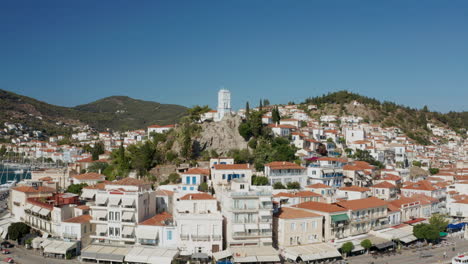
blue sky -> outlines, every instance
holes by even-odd
[[[414,107],[428,106],[432,111],[468,110],[468,1],[395,0],[391,1],[277,0],[195,1],[90,1],[84,0],[76,1],[0,1],[0,88],[37,98],[58,105],[71,106],[86,103],[111,95],[127,95],[134,98],[192,106],[198,104],[216,105],[216,91],[223,86],[231,90],[234,108],[244,107],[246,100],[256,106],[260,98],[267,98],[273,103],[299,102],[307,97],[344,89],[382,100],[388,100]]]

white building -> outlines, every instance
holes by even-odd
[[[151,188],[151,184],[143,181],[132,178],[125,178],[118,181],[107,183],[104,190],[98,190],[95,197],[95,203],[91,207],[92,223],[96,225],[95,234],[91,238],[113,244],[134,244],[137,240],[135,233],[136,224],[145,220],[155,215],[156,207],[156,198],[155,193]]]
[[[277,182],[281,182],[284,186],[285,185],[291,182],[298,182],[303,186],[307,185],[307,173],[306,168],[301,166],[294,163],[282,161],[278,161],[276,162],[271,162],[265,165],[265,175],[269,180],[271,185]]]
[[[215,121],[221,121],[226,114],[231,114],[231,95],[230,91],[225,89],[221,89],[218,93],[218,100],[217,115],[215,119]]]
[[[252,169],[249,164],[218,164],[213,166],[211,170],[211,185],[218,185],[222,184],[227,185],[231,180],[236,179],[244,179],[249,182],[251,181],[252,173]]]
[[[221,213],[217,208],[217,202],[214,197],[206,193],[194,193],[185,195],[176,200],[174,207],[174,219],[176,223],[179,236],[179,241],[178,245],[181,255],[190,255],[200,253],[210,256],[214,253],[222,250],[223,244],[222,236],[223,220]]]

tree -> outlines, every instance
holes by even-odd
[[[259,111],[262,111],[263,107],[262,99],[260,99],[259,107]]]
[[[280,182],[275,182],[273,185],[273,189],[286,189],[286,187]]]
[[[368,251],[372,246],[372,242],[368,239],[364,239],[366,240],[361,241],[360,245],[368,252]]]
[[[102,173],[109,165],[108,163],[104,162],[94,162],[87,168],[87,172],[89,172]]]
[[[171,173],[168,177],[169,182],[174,183],[179,183],[181,179],[180,175],[177,173]]]
[[[193,121],[198,122],[201,120],[201,116],[205,113],[209,112],[210,110],[209,106],[208,105],[202,106],[197,105],[187,110],[189,115],[189,119]]]
[[[6,145],[2,145],[0,149],[0,157],[2,157],[6,154],[7,150],[5,146]]]
[[[252,132],[250,126],[248,122],[244,122],[240,124],[238,128],[239,133],[247,142],[252,136]]]
[[[351,253],[354,248],[354,244],[351,242],[348,242],[344,243],[341,247],[341,251],[345,254],[345,258],[349,253]]]
[[[433,214],[429,220],[429,224],[435,227],[440,232],[441,232],[445,231],[449,222],[443,215],[439,214]]]
[[[263,99],[263,106],[269,106],[270,105],[270,101],[267,99]]]
[[[208,192],[209,188],[208,184],[205,182],[204,182],[200,184],[199,187],[199,191],[204,192]]]
[[[287,189],[300,189],[300,183],[298,182],[291,182],[287,183]]]
[[[420,167],[422,166],[421,161],[413,161],[412,164],[413,166]]]
[[[272,114],[272,122],[275,124],[279,124],[279,123],[281,119],[281,117],[279,111],[277,107],[275,107],[274,109],[273,107]]]
[[[250,113],[250,108],[248,100],[246,103],[245,111],[246,119],[249,119]]]
[[[328,152],[325,145],[322,143],[320,143],[317,148],[316,152],[322,156],[327,156],[328,154]]]
[[[81,195],[83,187],[85,187],[89,185],[85,183],[81,183],[79,184],[73,184],[69,185],[66,191],[66,192]]]
[[[419,239],[434,241],[440,238],[439,229],[438,231],[437,227],[429,224],[422,223],[415,226],[414,225],[413,232],[414,236],[418,238]]]
[[[105,153],[105,148],[103,143],[101,142],[97,142],[94,146],[91,151],[92,156],[92,160],[98,160],[100,155]]]
[[[30,227],[26,224],[22,222],[18,222],[11,224],[8,228],[8,233],[9,239],[18,241],[25,235],[30,233]]]
[[[269,183],[269,181],[267,177],[259,176],[253,176],[252,179],[252,184],[254,185],[261,186],[268,185]]]
[[[437,168],[429,168],[429,171],[431,175],[433,175],[439,173],[439,169]]]

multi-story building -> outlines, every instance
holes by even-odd
[[[381,182],[376,184],[370,187],[372,194],[372,196],[385,200],[393,200],[397,198],[397,190],[396,186],[387,181],[383,181]]]
[[[401,192],[402,196],[405,196],[410,197],[416,194],[420,194],[439,199],[440,200],[445,200],[446,196],[446,188],[444,187],[440,187],[431,183],[430,181],[424,180],[423,181],[413,182],[408,182],[405,186],[401,188]]]
[[[192,168],[187,171],[181,174],[182,182],[182,191],[198,191],[198,188],[201,183],[206,183],[210,174],[210,170],[209,169],[199,168]]]
[[[10,211],[12,215],[16,220],[21,221],[25,221],[25,213],[24,209],[28,198],[41,198],[39,197],[46,198],[52,196],[56,190],[52,188],[40,186],[19,186],[11,189],[10,192],[9,205]]]
[[[221,203],[222,213],[225,219],[225,239],[227,247],[262,246],[272,246],[272,195],[270,191],[260,190],[254,190],[250,188],[250,182],[242,179],[232,180],[230,188],[219,194],[218,197]]]
[[[136,231],[137,244],[139,245],[156,246],[162,248],[177,248],[178,242],[179,242],[177,229],[172,215],[166,212],[163,212],[141,222],[137,224]]]
[[[244,179],[249,182],[251,181],[252,173],[252,169],[249,164],[218,164],[213,166],[211,170],[211,185],[215,186],[218,185],[229,185],[230,181],[236,179]]]
[[[357,235],[367,233],[371,230],[377,230],[385,228],[389,226],[387,211],[387,202],[379,199],[375,197],[369,197],[369,198],[339,202],[336,204],[346,209],[351,217],[350,218],[350,235]]]
[[[342,166],[347,162],[345,159],[330,157],[323,157],[312,163],[307,167],[307,173],[309,180],[311,184],[319,183],[324,184],[331,187],[341,187],[344,183],[344,176]]]
[[[296,208],[286,207],[278,208],[278,213],[275,214],[273,222],[274,228],[274,233],[273,237],[274,245],[281,249],[288,246],[294,246],[312,243],[322,242],[322,223],[323,216],[319,214]]]
[[[334,204],[330,204],[318,202],[304,202],[293,207],[301,208],[308,211],[316,213],[324,217],[322,232],[323,242],[327,242],[331,240],[343,238],[349,236],[349,219],[348,210],[342,207],[338,206]]]
[[[137,240],[135,233],[136,224],[145,220],[155,215],[156,205],[156,201],[155,192],[151,189],[151,184],[143,181],[132,178],[126,178],[113,182],[107,183],[104,190],[98,190],[96,196],[94,204],[90,206],[92,218],[91,223],[95,224],[95,234],[90,237],[102,243],[117,244],[134,244]]]
[[[222,250],[223,242],[222,238],[223,218],[220,211],[217,208],[217,202],[215,198],[209,194],[205,193],[194,193],[187,194],[177,199],[174,204],[174,219],[177,227],[179,238],[179,247],[181,255],[189,255],[201,253],[211,257],[211,254]]]
[[[404,197],[399,198],[401,199],[394,200],[390,202],[390,204],[399,209],[401,213],[401,221],[403,222],[418,218],[421,216],[421,202],[414,198]]]
[[[269,180],[271,185],[275,184],[275,183],[279,182],[285,185],[291,182],[298,182],[302,186],[307,185],[307,173],[306,168],[301,166],[294,163],[283,161],[277,161],[275,162],[271,162],[265,165],[265,175]]]

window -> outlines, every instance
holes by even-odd
[[[196,176],[193,176],[192,179],[192,184],[196,184],[197,183]]]
[[[114,220],[114,212],[109,212],[109,220]]]
[[[186,189],[187,191],[187,187],[184,186],[184,187],[181,188],[185,191]]]
[[[85,223],[84,227],[84,231],[82,232],[87,233],[87,225]]]
[[[119,212],[115,212],[115,219],[116,221],[120,221],[120,213]]]
[[[241,174],[241,177],[244,178],[245,178],[245,174]]]
[[[291,223],[291,231],[294,231],[295,229],[296,224],[295,223]]]
[[[226,179],[226,175],[224,174],[222,174],[222,178],[223,180]]]
[[[115,228],[115,236],[120,236],[120,229],[119,228]]]
[[[191,185],[190,190],[193,191],[194,189],[193,185],[192,187]]]
[[[190,184],[190,176],[186,176],[186,184]]]
[[[111,227],[109,229],[109,236],[113,236],[114,234],[114,229],[115,228]]]
[[[244,184],[241,184],[240,187],[240,189],[244,189],[245,188]]]
[[[301,222],[302,230],[303,231],[305,231],[303,232],[307,231],[307,224],[308,223],[304,222],[302,224]]]
[[[172,240],[172,230],[168,230],[167,233],[167,240]]]

